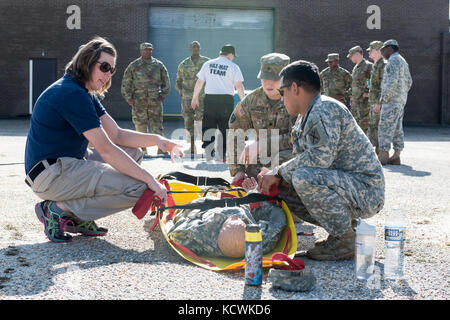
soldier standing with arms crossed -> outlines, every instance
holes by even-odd
[[[163,136],[163,117],[162,112],[163,106],[163,102],[169,93],[170,89],[170,81],[167,70],[163,63],[152,56],[153,47],[151,43],[142,43],[140,46],[141,56],[129,64],[124,73],[121,90],[122,95],[132,109],[132,119],[137,132],[147,133],[149,123],[151,128],[152,133]],[[142,148],[145,154],[147,154],[146,148]],[[163,153],[159,148],[158,155]]]
[[[408,93],[412,85],[412,80],[407,61],[398,53],[399,47],[397,40],[392,39],[384,42],[381,53],[387,61],[384,71],[381,86],[381,96],[380,100],[381,106],[378,136],[380,150],[378,154],[378,158],[383,165],[386,164],[400,165],[400,154],[404,147],[403,119],[404,111]],[[389,158],[389,152],[392,142],[394,150],[394,156]]]
[[[268,166],[270,164],[261,164],[259,159],[250,159],[250,150],[256,154],[258,147],[258,142],[260,142],[262,147],[271,145],[271,139],[278,138],[278,159],[277,163],[270,163],[271,167],[275,166],[288,160],[292,157],[292,144],[290,141],[290,134],[292,126],[295,122],[296,117],[291,116],[287,113],[280,95],[277,89],[280,87],[280,81],[279,72],[290,62],[290,58],[286,55],[277,53],[271,53],[261,57],[261,69],[257,77],[261,82],[261,86],[250,93],[238,104],[230,117],[229,124],[229,129],[241,129],[245,132],[246,130],[253,129],[258,131],[262,129],[267,130],[267,141],[262,141],[260,136],[253,147],[248,146],[243,151],[243,161],[237,162],[240,157],[236,150],[242,150],[244,146],[238,146],[235,142],[234,136],[227,139],[229,144],[228,149],[234,148],[233,154],[236,158],[231,160],[229,164],[230,173],[234,178],[232,184],[242,180],[247,177],[256,177],[263,165]],[[270,137],[270,129],[279,129],[278,137]],[[270,153],[272,160],[276,155]]]
[[[339,66],[339,53],[330,53],[325,61],[330,66],[320,72],[321,88],[321,94],[331,97],[347,105],[351,94],[352,81],[352,77],[349,71]]]
[[[176,89],[180,94],[182,101],[182,111],[185,124],[185,128],[189,134],[188,144],[190,142],[190,149],[186,150],[185,154],[189,153],[196,154],[195,139],[195,121],[202,121],[203,111],[204,90],[201,91],[199,98],[199,106],[194,110],[191,106],[194,88],[197,78],[196,74],[199,72],[204,62],[208,61],[209,57],[201,56],[200,53],[201,48],[199,41],[193,41],[190,45],[191,56],[183,60],[178,67],[176,85]]]
[[[369,56],[374,62],[371,73],[370,82],[369,94],[368,101],[370,110],[369,111],[369,122],[368,135],[369,139],[374,147],[377,155],[379,151],[378,142],[378,125],[380,116],[379,116],[381,107],[380,103],[381,87],[381,83],[385,66],[386,64],[381,54],[380,49],[383,44],[381,41],[372,41],[368,49]]]
[[[352,72],[352,86],[351,109],[352,114],[357,122],[367,136],[369,117],[369,108],[368,99],[370,75],[371,75],[372,64],[363,58],[363,51],[360,46],[356,46],[351,48],[347,56],[355,65]]]

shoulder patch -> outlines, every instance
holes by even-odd
[[[236,118],[234,111],[231,115],[230,119],[229,120],[230,125],[231,124],[235,122]]]
[[[327,135],[324,131],[324,130],[323,126],[316,124],[313,127],[308,130],[305,135],[306,141],[306,142],[312,146],[317,146],[326,143],[327,139]]]

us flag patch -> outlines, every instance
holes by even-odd
[[[245,114],[245,111],[244,111],[242,106],[240,102],[236,105],[236,112],[240,118],[241,117]]]

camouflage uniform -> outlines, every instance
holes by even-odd
[[[386,63],[382,57],[378,61],[373,64],[370,80],[370,84],[368,101],[370,110],[369,111],[369,121],[368,136],[371,142],[374,147],[378,148],[378,126],[380,115],[374,112],[373,107],[377,104],[379,104],[381,93],[381,83],[383,75],[384,68]],[[373,41],[367,51],[369,51],[372,49],[379,49],[382,45],[381,41]]]
[[[121,90],[122,95],[128,103],[130,99],[134,100],[134,106],[132,106],[132,119],[137,131],[147,133],[149,123],[153,134],[163,135],[163,114],[162,116],[163,105],[158,100],[158,98],[165,99],[169,93],[170,89],[170,81],[167,70],[163,63],[153,57],[148,62],[140,57],[128,65],[124,73]]]
[[[250,209],[249,205],[243,205],[239,207],[217,208],[205,210],[194,209],[194,210],[185,209],[178,213],[173,220],[173,225],[166,225],[168,228],[167,234],[169,239],[189,249],[198,255],[214,257],[224,256],[218,246],[217,241],[220,231],[224,222],[232,215],[236,215],[246,223],[258,223],[261,228],[263,239],[262,245],[264,254],[273,250],[280,239],[281,233],[286,225],[286,218],[281,208],[270,203],[265,202],[261,202],[259,208]],[[205,201],[205,197],[192,201],[192,203]]]
[[[197,79],[196,75],[200,70],[204,62],[210,60],[210,58],[203,56],[199,56],[199,58],[195,60],[190,57],[183,60],[178,66],[176,84],[176,89],[181,95],[182,112],[185,124],[185,128],[189,133],[192,141],[187,141],[192,144],[194,140],[194,121],[202,121],[203,113],[204,87],[199,96],[199,106],[194,110],[192,109],[191,104],[194,89]],[[191,152],[194,148],[191,145]]]
[[[289,183],[289,188],[280,187],[280,197],[285,200],[292,213],[298,215],[301,219],[321,226],[332,236],[339,237],[350,229],[352,219],[371,217],[380,211],[384,204],[384,194],[385,182],[382,167],[368,139],[355,121],[348,109],[342,104],[325,96],[317,95],[312,101],[304,117],[299,116],[293,128],[293,151],[296,157],[280,166],[279,171],[285,181]]]
[[[383,151],[389,151],[392,143],[395,150],[403,150],[404,146],[404,142],[403,125],[402,125],[404,109],[407,99],[407,95],[412,85],[412,79],[410,73],[408,64],[402,56],[397,51],[390,56],[384,69],[383,77],[381,85],[381,93],[380,102],[382,105],[380,116],[378,136],[379,144],[379,149]],[[388,45],[389,41],[386,41],[384,46]]]
[[[361,127],[366,134],[367,134],[369,122],[369,109],[368,98],[362,96],[366,93],[369,93],[369,84],[371,73],[372,67],[372,63],[368,62],[367,60],[363,59],[360,63],[354,66],[352,73],[352,86],[351,109],[352,114],[360,127]],[[350,49],[348,57],[357,52],[362,52],[362,48],[358,46]]]
[[[268,167],[273,167],[292,158],[292,144],[290,140],[290,134],[292,126],[295,122],[296,117],[289,116],[282,100],[270,100],[265,93],[262,87],[259,87],[246,96],[236,107],[231,116],[228,124],[230,129],[242,129],[244,132],[250,129],[254,129],[258,135],[258,141],[261,142],[261,147],[266,144],[269,149],[272,142],[271,142],[270,129],[279,129],[278,133],[279,143],[278,147],[279,155],[278,163],[261,163],[259,156],[256,164],[252,164],[246,165],[238,163],[239,156],[238,151],[244,149],[244,142],[237,139],[241,144],[235,143],[234,139],[228,139],[228,142],[233,144],[235,158],[228,163],[231,176],[235,176],[240,171],[244,172],[250,177],[256,177],[263,166]],[[273,53],[263,56],[261,59],[262,66],[258,78],[273,80],[279,80],[278,74],[284,66],[289,63],[289,56]],[[259,136],[259,129],[268,130],[266,141],[261,140]],[[273,160],[275,155],[268,153]],[[228,150],[233,147],[229,144]]]
[[[351,94],[352,78],[351,74],[345,69],[339,66],[333,71],[329,66],[320,72],[321,88],[321,94],[337,99],[342,103],[347,104]],[[325,62],[329,62],[339,60],[339,54],[329,54]],[[341,94],[343,97],[339,97]]]

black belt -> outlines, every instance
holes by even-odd
[[[34,180],[42,171],[46,169],[46,168],[43,163],[43,160],[41,161],[31,169],[27,176],[29,177],[32,182],[34,182]],[[49,158],[50,159],[45,159],[48,163],[50,165],[56,163],[57,159]],[[31,188],[31,186],[28,180],[26,178],[25,180],[26,184],[30,186]]]

